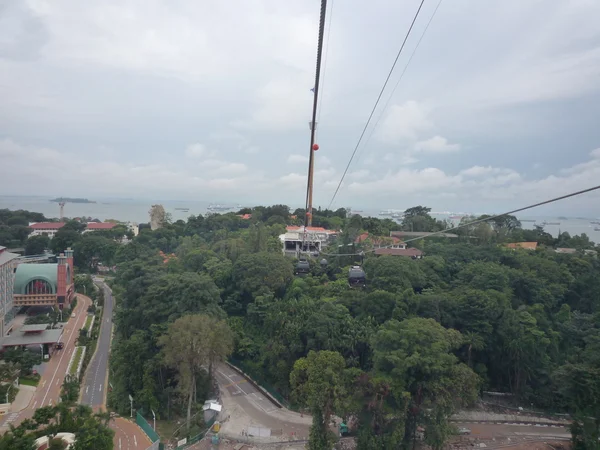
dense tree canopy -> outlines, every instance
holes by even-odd
[[[175,419],[190,417],[190,430],[203,424],[191,414],[212,393],[211,365],[227,355],[260,382],[287,398],[294,406],[310,409],[313,419],[310,448],[330,448],[329,419],[336,415],[351,423],[361,449],[394,448],[414,442],[419,427],[424,427],[424,439],[434,448],[441,448],[452,430],[447,419],[457,410],[474,402],[480,389],[509,392],[526,404],[575,414],[574,441],[582,449],[600,435],[600,424],[588,418],[600,416],[597,404],[600,354],[600,260],[587,250],[599,249],[585,235],[573,236],[563,232],[556,238],[538,228],[526,231],[515,217],[509,216],[468,225],[474,218],[465,218],[454,239],[434,238],[409,243],[424,250],[424,259],[374,255],[369,249],[373,239],[357,244],[356,237],[365,232],[374,237],[389,237],[391,231],[438,231],[450,227],[447,222],[436,220],[424,205],[408,209],[401,224],[391,220],[347,215],[346,210],[314,210],[313,225],[339,230],[337,240],[329,244],[326,269],[313,260],[308,276],[294,276],[294,260],[283,256],[279,235],[285,232],[285,225],[301,225],[305,212],[278,205],[243,209],[238,213],[198,215],[153,231],[145,229],[127,245],[119,245],[112,235],[82,236],[75,224],[63,228],[50,247],[73,245],[80,269],[93,272],[97,260],[118,265],[112,288],[118,301],[115,336],[111,359],[113,389],[108,399],[119,412],[128,413],[130,393],[139,408],[153,409],[160,418]],[[348,251],[365,252],[366,289],[350,289],[347,282],[348,266],[361,258],[334,255]],[[214,341],[196,316],[220,324],[232,340]],[[23,219],[7,220],[0,211],[0,235],[22,225]],[[502,244],[527,240],[539,242],[537,250],[509,249]],[[202,349],[193,359],[179,360],[188,348],[184,342]],[[574,247],[575,254],[556,254],[555,247]],[[213,358],[202,352],[213,348]]]

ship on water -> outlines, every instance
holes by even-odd
[[[221,212],[230,211],[234,209],[236,207],[219,204],[210,204],[206,209],[210,212]]]
[[[177,210],[175,211],[179,211],[188,212],[189,210],[189,208],[177,207],[173,209]]]

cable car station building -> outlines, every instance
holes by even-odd
[[[74,295],[73,272],[73,251],[69,248],[57,257],[57,263],[43,264],[19,264],[16,270],[14,284],[14,307],[29,306],[55,306],[61,309],[70,305]]]
[[[324,248],[337,236],[338,232],[319,227],[288,226],[286,233],[279,236],[281,242],[283,247],[283,255],[298,258],[301,253],[313,253],[317,254]]]

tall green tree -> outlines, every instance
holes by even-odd
[[[160,338],[159,344],[162,348],[162,353],[165,364],[176,369],[183,385],[187,387],[187,414],[186,425],[189,432],[191,422],[192,408],[195,396],[196,382],[200,372],[205,367],[225,358],[231,353],[233,339],[231,331],[225,323],[206,315],[198,314],[182,316],[170,325],[165,335]]]
[[[341,406],[348,394],[344,376],[345,364],[343,357],[338,352],[326,351],[310,351],[306,357],[297,360],[290,375],[290,383],[294,390],[293,394],[297,402],[309,407],[313,417],[308,446],[309,450],[329,450],[333,442],[333,437],[330,428],[331,417]]]
[[[373,341],[375,370],[388,381],[392,391],[392,397],[400,408],[396,413],[406,415],[406,428],[404,442],[415,441],[417,427],[421,425],[431,427],[428,442],[437,449],[442,447],[448,434],[447,422],[450,415],[459,407],[475,400],[477,396],[478,376],[464,364],[459,363],[458,358],[451,352],[461,345],[462,337],[458,331],[446,329],[432,319],[413,318],[402,321],[391,320],[385,323],[374,336]]]

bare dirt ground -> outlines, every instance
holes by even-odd
[[[504,450],[570,450],[571,446],[570,442],[558,441],[550,441],[546,442],[535,442],[523,443],[513,446],[503,447]]]

